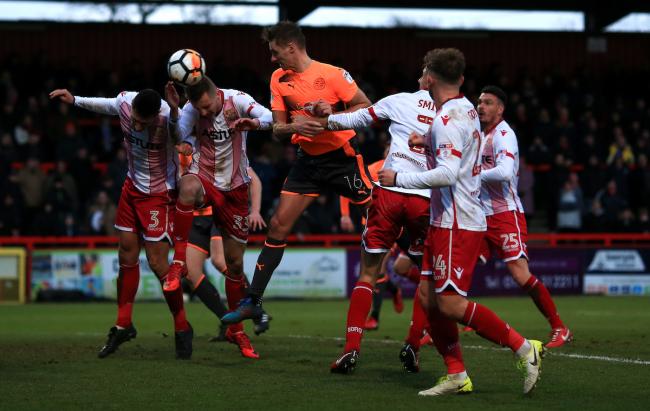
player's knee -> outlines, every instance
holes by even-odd
[[[125,264],[132,265],[137,263],[139,258],[139,249],[136,244],[132,244],[124,243],[120,242],[118,249],[118,256],[120,264]]]
[[[454,318],[455,311],[452,304],[448,301],[447,302],[444,298],[438,300],[438,308],[443,315],[448,318]]]
[[[186,176],[180,181],[182,181],[180,185],[179,196],[181,200],[184,200],[184,202],[190,201],[196,198],[200,192],[201,188],[201,183],[196,177],[192,176]]]
[[[227,256],[225,261],[227,269],[231,276],[236,277],[240,277],[243,273],[243,263],[242,259],[234,256],[229,257]]]
[[[461,309],[459,300],[455,298],[448,298],[443,295],[438,295],[436,299],[438,308],[442,314],[446,317],[451,319],[458,320],[462,319],[465,311]]]
[[[399,258],[397,259],[396,259],[393,265],[393,271],[397,274],[401,276],[405,276],[408,272],[410,269],[410,265],[411,267],[410,261],[406,258]]]
[[[156,256],[154,257],[150,257],[148,262],[151,269],[158,277],[164,276],[168,270],[168,263],[165,257],[160,257]]]
[[[292,225],[280,218],[275,214],[271,219],[269,224],[269,228],[267,234],[268,236],[278,240],[285,239],[290,231]]]
[[[522,258],[512,261],[507,264],[512,277],[516,283],[520,286],[524,286],[527,282],[531,275],[528,269],[527,261],[523,258]]]
[[[222,258],[211,258],[210,260],[212,265],[220,272],[222,272],[222,273],[226,270],[227,266],[225,260]]]

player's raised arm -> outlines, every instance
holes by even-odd
[[[69,104],[91,111],[101,114],[112,115],[119,115],[119,106],[117,98],[108,98],[86,97],[74,96],[66,89],[57,89],[49,93],[49,98],[53,100],[58,99],[63,102]]]
[[[195,146],[196,138],[192,133],[198,117],[197,113],[189,103],[184,106],[182,110],[179,110],[180,97],[172,81],[166,83],[165,92],[165,99],[170,108],[170,114],[168,124],[170,136],[173,142],[179,145],[179,152],[184,153],[190,151],[187,146]]]

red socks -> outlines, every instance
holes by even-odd
[[[186,252],[188,239],[192,224],[193,218],[194,205],[192,204],[187,205],[179,202],[177,202],[173,222],[173,231],[174,251],[175,249],[173,260],[184,261],[186,260]]]
[[[471,327],[476,330],[477,334],[495,343],[504,346],[508,346],[514,353],[521,347],[525,340],[522,336],[497,316],[496,314],[486,307],[474,302],[469,301],[463,317],[463,324]]]
[[[415,349],[419,349],[420,345],[420,341],[423,335],[423,331],[427,326],[427,317],[425,312],[421,304],[420,299],[416,292],[414,299],[412,317],[407,337],[405,342],[409,344]]]
[[[174,328],[176,332],[189,330],[190,326],[186,318],[186,313],[184,309],[183,298],[183,294],[182,287],[180,287],[174,291],[168,292],[163,291],[164,297],[173,316],[174,322]],[[165,279],[160,279],[161,285],[162,285]]]
[[[116,325],[123,328],[129,327],[132,323],[132,313],[134,300],[139,286],[139,264],[137,263],[134,265],[128,265],[120,264],[120,269],[117,281],[117,294],[118,314],[116,322]]]
[[[348,352],[352,350],[360,351],[360,344],[366,319],[371,308],[373,291],[373,286],[369,283],[360,281],[356,283],[351,295],[350,304],[347,317],[346,330],[346,344],[343,352]]]
[[[420,270],[417,265],[412,265],[414,266],[411,266],[407,273],[406,272],[405,277],[415,284],[419,284],[421,275]]]
[[[435,309],[428,317],[430,326],[428,330],[438,351],[443,358],[447,368],[447,374],[457,374],[465,371],[465,368],[460,345],[458,327],[455,321],[444,316],[439,310]]]
[[[225,278],[225,285],[226,293],[229,309],[232,310],[236,309],[240,300],[245,297],[246,284],[243,277],[236,279],[230,276],[227,269],[223,274]],[[237,332],[245,330],[242,322],[230,325],[229,328],[231,332]]]
[[[564,325],[560,318],[556,307],[548,290],[542,282],[532,275],[522,288],[528,292],[539,310],[545,317],[548,321],[553,329],[564,327]]]

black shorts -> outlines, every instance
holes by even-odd
[[[210,253],[210,242],[213,237],[221,237],[221,233],[214,223],[212,215],[194,216],[188,240],[189,244],[203,252],[209,255]]]
[[[349,198],[353,204],[363,204],[371,199],[372,184],[369,177],[369,173],[364,161],[357,148],[356,138],[353,138],[342,148],[317,156],[309,155],[301,149],[298,150],[297,158],[289,172],[282,189],[282,194],[297,194],[318,197],[322,192],[331,190],[337,194]]]

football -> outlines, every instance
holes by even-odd
[[[202,56],[196,51],[189,49],[182,49],[173,53],[169,59],[167,65],[168,74],[170,79],[180,85],[189,86],[196,84],[203,78],[206,68],[205,62]]]

